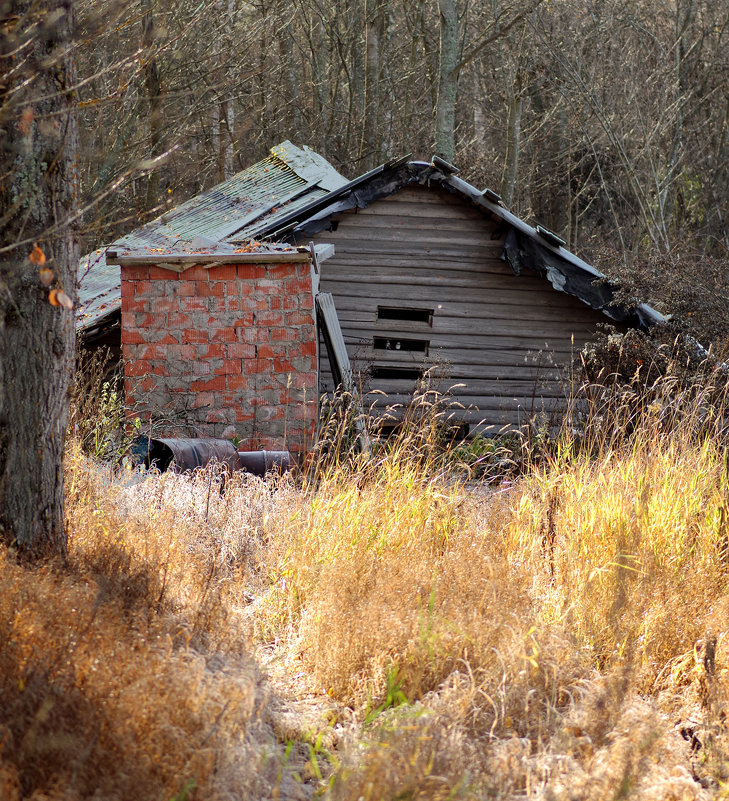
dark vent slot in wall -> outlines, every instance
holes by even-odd
[[[375,350],[385,350],[415,352],[422,353],[427,355],[429,347],[429,341],[416,339],[403,339],[391,337],[374,337],[373,342],[373,346]]]
[[[417,368],[384,366],[373,366],[371,369],[371,375],[373,379],[415,380],[421,379],[423,371]]]
[[[419,322],[432,326],[433,309],[393,307],[378,306],[378,319],[383,320],[393,320]]]
[[[467,439],[470,431],[470,424],[466,423],[459,423],[452,426],[445,426],[442,430],[445,440],[452,443],[461,442]],[[376,430],[376,435],[381,438],[385,439],[399,435],[403,428],[402,422],[390,422],[384,421],[380,422]]]

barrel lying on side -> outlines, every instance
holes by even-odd
[[[270,471],[284,472],[290,470],[291,460],[289,451],[237,451],[233,443],[227,440],[208,438],[151,438],[143,436],[136,438],[131,449],[133,455],[149,469],[153,467],[162,472],[172,469],[183,472],[205,466],[214,460],[226,465],[230,471],[242,470],[258,476],[263,476]]]
[[[241,469],[258,476],[262,476],[269,472],[287,472],[291,466],[291,459],[289,451],[263,451],[238,451],[238,455],[241,463]]]

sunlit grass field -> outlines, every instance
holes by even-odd
[[[565,440],[516,474],[477,483],[454,454],[429,446],[427,429],[361,457],[320,459],[316,473],[261,480],[236,474],[222,489],[216,467],[191,475],[140,476],[99,466],[70,446],[66,462],[69,561],[32,563],[4,545],[0,550],[0,799],[249,799],[329,797],[339,799],[709,799],[729,796],[729,747],[726,718],[729,683],[729,481],[726,444],[717,427],[699,429],[693,417],[667,427],[658,414],[647,413],[636,426],[613,427],[596,448]]]

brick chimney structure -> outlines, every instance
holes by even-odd
[[[309,254],[278,246],[277,252],[241,252],[216,255],[116,253],[106,255],[121,265],[122,337],[126,399],[132,418],[140,417],[145,434],[150,429],[153,436],[217,437],[234,435],[241,449],[287,449],[300,455],[315,443],[318,399],[318,342],[314,301],[317,277]]]

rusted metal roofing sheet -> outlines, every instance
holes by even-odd
[[[89,328],[120,308],[121,304],[119,266],[106,265],[106,249],[100,249],[81,258],[79,266],[79,286],[76,325],[77,330]]]
[[[199,236],[219,243],[233,236],[241,239],[241,233],[262,218],[273,219],[279,210],[321,196],[347,183],[347,179],[337,173],[329,163],[308,148],[301,150],[287,141],[272,149],[270,156],[164,214],[155,220],[115,242],[115,250],[142,251],[146,248],[185,249]]]
[[[108,248],[118,253],[199,252],[201,240],[213,243],[223,243],[230,239],[250,238],[264,220],[273,222],[298,207],[307,205],[315,198],[323,197],[348,182],[326,160],[307,147],[299,148],[286,141],[271,149],[269,157],[162,215],[155,220],[116,241]],[[79,266],[80,298],[77,322],[77,329],[87,329],[107,314],[120,307],[120,267],[106,264],[105,248],[82,258]]]

